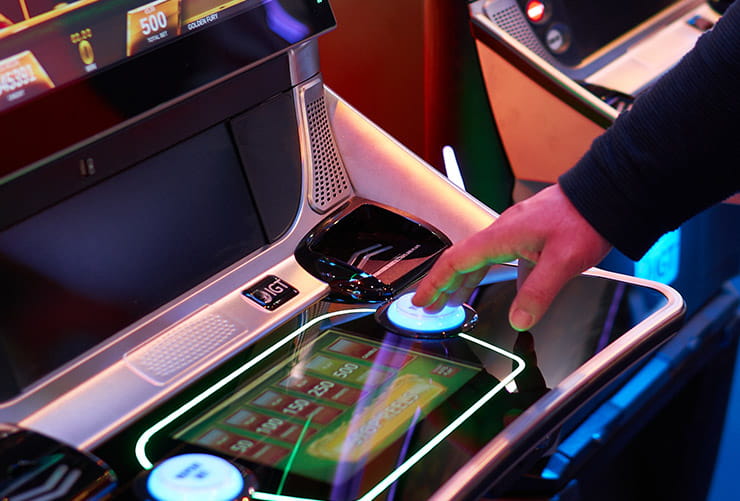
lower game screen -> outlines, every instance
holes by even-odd
[[[0,232],[0,280],[3,300],[0,304],[0,402],[86,350],[264,244],[265,239],[244,175],[225,126],[218,125],[24,221]]]
[[[515,355],[468,335],[431,343],[388,333],[375,321],[374,308],[347,308],[327,312],[306,320],[301,316],[257,342],[253,347],[131,427],[95,451],[123,477],[135,478],[126,488],[138,489],[148,470],[164,459],[192,451],[219,455],[252,472],[257,483],[254,499],[289,499],[296,496],[302,499],[425,499],[505,426],[506,414],[513,402],[505,388],[523,369],[523,361]],[[479,353],[503,369],[494,376],[481,361]],[[418,477],[433,474],[435,481],[426,483]],[[469,346],[478,345],[478,353]]]
[[[298,364],[289,364],[287,360],[246,385],[211,411],[176,432],[175,438],[245,460],[259,463],[329,483],[342,483],[374,459],[378,454],[400,438],[413,424],[425,418],[428,413],[473,378],[481,369],[465,363],[442,359],[422,352],[390,349],[375,341],[330,329],[315,343]]]

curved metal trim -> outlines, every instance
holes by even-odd
[[[629,354],[638,346],[648,342],[655,346],[665,341],[685,311],[685,303],[680,294],[669,286],[594,268],[584,274],[619,280],[625,282],[648,286],[662,293],[669,302],[664,306],[627,332],[568,376],[528,409],[482,449],[440,488],[430,500],[435,501],[454,499],[470,499],[483,493],[488,485],[514,468],[519,460],[543,439],[539,430],[557,428],[578,406],[577,399],[591,385],[613,375],[617,364],[630,364]]]

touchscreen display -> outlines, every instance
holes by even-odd
[[[259,480],[259,492],[254,493],[254,499],[274,495],[297,496],[308,499],[374,499],[394,488],[403,499],[424,499],[427,494],[418,484],[417,471],[441,468],[437,481],[447,477],[486,439],[502,430],[512,403],[504,387],[527,369],[521,357],[472,336],[430,344],[385,332],[375,321],[371,307],[336,311],[315,318],[292,331],[280,330],[255,349],[247,362],[199,386],[203,389],[138,436],[135,446],[137,462],[148,468],[163,455],[195,450],[220,455],[253,471]],[[493,375],[481,365],[480,353],[498,366]],[[444,464],[438,464],[440,454],[447,458]],[[416,491],[421,497],[411,496],[409,489]]]
[[[246,386],[206,415],[175,434],[175,438],[238,458],[256,462],[322,481],[343,483],[408,431],[414,422],[422,420],[436,407],[481,371],[480,367],[437,357],[419,351],[390,348],[376,341],[329,329],[318,341],[299,357],[300,365],[289,359]]]

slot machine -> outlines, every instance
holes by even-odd
[[[719,19],[722,9],[717,3],[700,0],[663,0],[595,3],[577,0],[479,0],[470,4],[471,23],[488,96],[500,135],[521,190],[530,191],[540,183],[554,182],[558,176],[577,161],[594,139],[613,123],[619,113],[629,108],[634,98],[645,90],[692,48],[697,39]]]
[[[506,312],[516,290],[516,263],[496,265],[468,304],[431,315],[408,303],[414,286],[444,248],[494,221],[497,214],[458,188],[367,119],[322,82],[316,39],[336,26],[328,0],[162,0],[142,2],[80,0],[13,23],[0,30],[0,129],[4,137],[0,185],[0,272],[3,288],[0,334],[0,497],[11,499],[263,499],[472,499],[500,491],[548,450],[577,415],[592,407],[678,330],[685,306],[680,295],[665,285],[596,269],[576,278],[556,301],[551,314],[529,333],[518,334],[508,326]]]

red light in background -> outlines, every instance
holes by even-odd
[[[545,16],[545,5],[542,1],[538,0],[530,0],[526,6],[526,15],[532,22],[537,23],[543,20]]]

